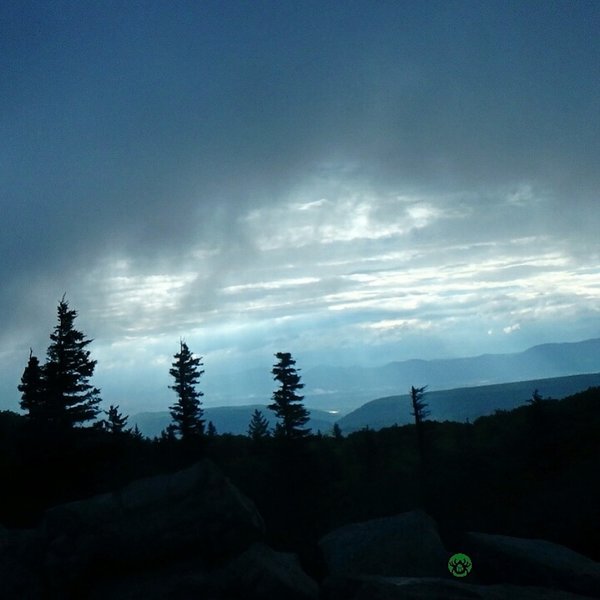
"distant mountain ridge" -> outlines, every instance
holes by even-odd
[[[592,387],[600,387],[600,373],[555,378],[539,379],[507,383],[427,392],[425,397],[431,420],[464,422],[468,419],[472,421],[481,416],[492,414],[497,410],[510,410],[526,403],[536,388],[543,398],[559,399]],[[311,418],[307,426],[315,433],[319,432],[329,434],[336,422],[345,435],[367,427],[377,430],[388,426],[409,424],[413,422],[409,395],[405,394],[383,397],[370,401],[341,418],[325,411],[310,409]],[[210,407],[204,409],[204,420],[213,422],[219,434],[228,433],[239,435],[246,435],[251,416],[255,409],[261,410],[273,428],[276,422],[275,414],[264,405],[243,405],[245,406]],[[131,416],[128,424],[139,428],[144,435],[152,438],[159,436],[171,421],[170,412],[164,411],[139,413]]]
[[[353,412],[376,399],[405,397],[411,386],[428,386],[430,399],[439,392],[451,390],[488,387],[490,391],[495,385],[524,382],[524,388],[518,392],[521,399],[526,401],[539,381],[600,372],[600,337],[577,342],[545,344],[534,346],[522,352],[510,354],[485,354],[472,357],[425,360],[415,359],[391,362],[379,367],[354,367],[318,366],[303,370],[300,364],[305,406],[311,410],[313,421],[310,425],[314,431],[328,432],[337,417],[326,411],[332,410],[348,416],[338,421],[346,432],[365,425]],[[207,376],[203,390],[212,404],[223,404],[215,408],[205,408],[206,421],[212,420],[220,434],[226,432],[245,434],[252,410],[259,408],[272,421],[274,416],[266,407],[274,387],[273,379],[268,369],[254,369],[227,375],[215,373],[213,377]],[[136,423],[145,434],[152,437],[159,434],[170,421],[169,412],[159,413],[140,413],[131,417],[130,424]],[[438,415],[453,415],[446,418],[461,420],[486,414],[478,408],[475,412],[455,413],[447,411]],[[487,401],[487,407],[497,401],[501,404],[490,409],[502,408],[505,400],[492,394]],[[539,384],[541,394],[546,396],[559,394],[552,391],[544,391]],[[387,417],[382,417],[381,426],[391,424]],[[469,397],[479,392],[461,392],[463,397]],[[563,393],[567,395],[596,383]],[[376,418],[369,426],[378,427]]]
[[[587,389],[591,387],[600,387],[600,373],[541,379],[500,384],[427,392],[425,397],[430,413],[429,419],[439,421],[460,421],[473,420],[481,416],[492,414],[497,410],[509,410],[525,404],[531,397],[534,390],[538,390],[542,397],[559,399]],[[380,398],[371,401],[336,421],[343,433],[347,434],[364,428],[379,429],[397,424],[402,425],[414,422],[409,395],[405,394]]]
[[[425,360],[414,359],[389,363],[381,367],[317,367],[307,370],[304,375],[306,400],[311,406],[320,401],[329,408],[336,408],[344,412],[351,408],[355,408],[374,397],[407,392],[411,385],[419,386],[428,385],[431,391],[437,390],[487,385],[600,372],[600,337],[579,342],[546,344],[534,346],[520,353],[504,354],[485,354],[473,357]]]
[[[522,352],[501,354],[486,354],[470,357],[396,361],[374,367],[321,365],[305,367],[300,359],[298,365],[304,386],[305,406],[323,410],[335,410],[345,414],[378,397],[406,393],[411,385],[428,385],[431,390],[439,390],[591,373],[600,371],[600,337],[577,342],[553,343],[534,346]],[[268,364],[263,368],[254,368],[238,372],[220,372],[207,369],[201,385],[205,400],[214,406],[269,404],[275,386]]]
[[[206,422],[212,421],[216,428],[218,434],[229,433],[239,435],[246,435],[251,417],[255,409],[260,410],[270,423],[272,429],[277,421],[273,412],[264,405],[251,405],[216,407],[204,408],[204,418]],[[137,425],[142,434],[150,438],[158,437],[171,421],[171,417],[169,411],[145,412],[132,415],[127,424],[132,427]],[[311,417],[307,425],[315,434],[318,430],[325,434],[330,432],[338,416],[323,411],[310,409]]]
[[[438,382],[443,385],[466,386],[508,382],[504,377],[509,376],[509,382],[535,378],[539,379],[595,372],[600,370],[600,338],[572,343],[553,343],[534,346],[520,353],[508,354],[485,354],[473,357],[424,361],[412,361],[390,363],[383,368],[398,374],[400,373],[424,378],[437,386]]]

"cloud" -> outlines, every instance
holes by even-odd
[[[506,334],[510,334],[514,332],[514,331],[518,331],[520,328],[520,324],[517,323],[503,328],[503,332]]]
[[[594,27],[598,8],[588,4],[556,10],[539,5],[522,8],[414,6],[333,3],[316,12],[291,4],[138,6],[64,5],[60,11],[36,2],[0,8],[5,35],[0,36],[5,76],[0,110],[0,180],[2,184],[0,232],[0,348],[11,398],[30,344],[42,355],[55,318],[56,303],[65,290],[103,361],[136,369],[170,354],[170,345],[182,335],[194,341],[199,352],[223,362],[263,357],[288,343],[316,361],[338,346],[361,357],[376,343],[380,352],[459,352],[487,350],[494,344],[528,344],[551,330],[564,336],[598,332],[598,266],[600,120],[598,116],[600,45]],[[511,335],[489,337],[486,332],[508,330]]]

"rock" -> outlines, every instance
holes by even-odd
[[[89,600],[187,600],[195,600],[199,598],[217,598],[212,592],[211,578],[206,570],[203,561],[192,558],[162,567],[158,566],[150,570],[118,574],[114,576],[93,582],[89,589],[82,596]]]
[[[142,569],[175,561],[183,557],[194,556],[208,564],[220,563],[242,551],[264,534],[264,524],[253,503],[241,494],[210,461],[205,460],[189,468],[171,475],[163,475],[135,481],[121,491],[55,507],[46,512],[43,528],[50,544],[46,561],[46,572],[57,586],[103,576],[105,571]]]
[[[433,519],[422,511],[416,510],[392,517],[377,519],[345,526],[329,533],[318,541],[330,574],[355,574],[396,576],[417,576],[450,577],[447,567],[449,555],[443,546]]]
[[[274,598],[285,598],[289,600],[317,600],[319,593],[318,584],[303,572],[295,555],[275,551],[261,543],[255,543],[250,548],[221,567],[211,571],[202,560],[192,558],[150,570],[123,574],[94,583],[93,589],[84,591],[87,600],[102,600],[107,597],[113,600],[161,600],[165,598],[180,600],[203,598],[238,600],[270,600]]]
[[[166,598],[173,600],[190,600],[200,598],[250,600],[269,600],[282,597],[288,600],[317,600],[319,593],[318,584],[303,572],[295,555],[275,551],[260,542],[255,544],[220,568],[210,571],[202,560],[192,558],[150,570],[119,575],[94,583],[93,588],[80,594],[90,600],[162,600]]]
[[[44,544],[43,537],[34,530],[10,530],[0,526],[0,597],[4,600],[29,600],[40,598],[42,594],[43,582],[40,575],[44,552]]]
[[[316,600],[319,596],[318,584],[303,571],[295,554],[276,552],[264,544],[256,543],[226,566],[218,575],[216,579],[216,587],[219,591],[217,597],[236,598],[251,600],[269,600],[275,598],[284,598],[288,600]]]
[[[348,577],[339,576],[328,578],[324,583],[321,599],[326,600],[489,600],[590,600],[586,597],[568,592],[537,587],[528,587],[512,585],[474,585],[453,580],[434,578],[396,578],[374,577]]]
[[[473,567],[484,580],[491,583],[502,582],[524,585],[535,585],[566,590],[581,594],[596,596],[600,593],[600,564],[563,546],[543,540],[519,538],[479,533],[468,533],[465,542],[466,551],[473,560]]]

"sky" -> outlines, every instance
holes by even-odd
[[[411,358],[436,358],[516,351],[547,341],[573,341],[600,336],[600,3],[593,1],[496,2],[286,1],[6,1],[0,6],[0,409],[18,409],[18,383],[31,348],[43,361],[62,293],[79,315],[75,324],[95,341],[88,347],[98,362],[94,379],[106,401],[130,410],[164,408],[173,401],[168,370],[182,338],[204,361],[206,386],[254,366],[270,371],[276,351],[290,351],[303,369],[316,365],[374,365]]]

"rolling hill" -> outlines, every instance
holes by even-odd
[[[255,409],[260,409],[273,428],[276,422],[275,414],[265,406],[266,405],[254,405],[214,407],[204,408],[204,418],[206,422],[212,421],[219,434],[228,433],[246,435],[250,420]],[[145,412],[132,415],[128,422],[129,427],[137,425],[143,435],[151,438],[159,436],[171,421],[171,417],[168,411],[161,412]],[[310,409],[311,418],[307,426],[311,428],[315,433],[320,430],[323,434],[330,432],[337,417],[325,411]]]
[[[497,410],[510,410],[527,402],[536,388],[544,398],[559,399],[591,387],[600,386],[600,373],[538,379],[500,384],[431,391],[426,394],[426,401],[431,412],[429,419],[439,421],[472,421],[481,416],[492,414]],[[408,394],[382,397],[368,402],[357,409],[340,418],[335,414],[310,408],[311,416],[308,426],[315,432],[329,433],[336,421],[345,435],[366,427],[378,429],[396,424],[401,425],[412,423],[411,407]],[[239,406],[209,407],[204,409],[204,420],[213,422],[219,434],[228,433],[245,435],[253,412],[257,408],[266,416],[273,428],[276,422],[274,414],[264,405],[255,404]],[[159,435],[171,421],[169,411],[157,412],[145,412],[132,415],[129,420],[129,426],[137,425],[144,435],[152,438]]]
[[[427,384],[431,391],[566,376],[600,371],[600,337],[578,342],[545,344],[534,346],[522,352],[502,354],[485,354],[477,356],[426,360],[418,359],[391,362],[378,366],[345,366],[324,364],[305,366],[299,361],[306,407],[328,411],[333,410],[345,414],[376,398],[408,392],[411,385],[420,386]],[[269,404],[274,387],[270,364],[236,372],[207,369],[201,384],[205,402],[215,407]]]
[[[429,419],[439,421],[465,421],[493,413],[497,410],[509,410],[526,403],[536,388],[545,399],[549,397],[559,399],[591,387],[600,386],[600,373],[555,378],[537,379],[510,383],[436,391],[432,391],[426,394],[425,399],[431,412]],[[379,429],[397,424],[401,425],[414,422],[412,416],[409,395],[405,394],[378,398],[367,403],[338,420],[338,424],[345,435],[368,426],[372,429]]]
[[[409,391],[411,385],[419,386],[428,385],[431,391],[569,376],[579,374],[600,372],[600,339],[596,338],[574,343],[554,343],[534,346],[520,353],[504,354],[486,354],[473,357],[426,360],[412,360],[391,362],[381,367],[337,367],[321,366],[306,370],[302,378],[306,384],[305,393],[307,405],[339,410],[345,414],[375,397],[381,397]]]

